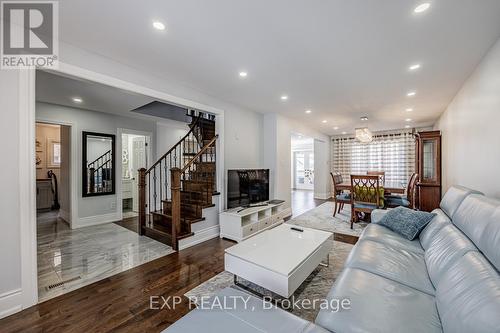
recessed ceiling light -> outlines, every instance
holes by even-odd
[[[420,69],[421,65],[419,64],[414,64],[410,66],[409,65],[409,70],[411,71],[415,71],[419,69]]]
[[[322,123],[327,123],[327,120],[323,120]]]
[[[348,133],[344,131],[344,132],[341,133],[344,135],[346,135]]]
[[[412,112],[413,110],[413,108],[408,108],[404,111],[408,112]]]
[[[339,128],[340,127],[336,126],[332,128],[335,130],[338,130]]]
[[[410,118],[405,119],[406,122],[410,122],[413,120]]]
[[[368,121],[368,117],[366,116],[364,116],[359,119],[362,121]]]
[[[243,78],[247,77],[248,73],[245,71],[241,71],[240,73],[239,71],[239,76]]]
[[[417,6],[414,10],[414,12],[418,14],[419,13],[421,13],[429,9],[430,7],[430,3],[426,2],[427,3],[423,3]]]
[[[153,27],[158,30],[165,30],[165,26],[162,22],[158,21],[153,21]]]
[[[73,97],[72,99],[74,103],[81,103],[84,101],[79,97]]]
[[[305,113],[307,114],[309,114],[313,111],[309,110],[306,110]]]
[[[281,100],[288,100],[288,96],[286,95],[282,95],[281,98]]]
[[[405,128],[410,128],[412,126],[408,125],[405,125]]]
[[[412,97],[416,95],[416,92],[415,91],[411,91],[407,93],[408,98],[409,97]]]

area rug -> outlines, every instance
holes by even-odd
[[[343,210],[334,217],[333,216],[334,202],[328,201],[315,208],[310,210],[299,216],[294,218],[286,223],[307,227],[346,235],[359,236],[368,223],[362,222],[354,223],[353,229],[350,228],[351,209],[350,205],[346,204]]]
[[[330,253],[328,267],[318,266],[297,290],[292,297],[300,303],[303,299],[312,301],[325,299],[335,280],[342,270],[344,264],[353,246],[354,245],[333,241],[333,247]],[[186,293],[185,296],[196,302],[204,297],[211,297],[219,291],[227,287],[233,286],[233,274],[225,271]],[[286,310],[308,321],[313,321],[319,311],[319,307],[302,307],[287,307]],[[275,299],[283,298],[263,288],[239,278],[238,282],[266,296],[269,296]]]

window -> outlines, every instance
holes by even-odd
[[[50,168],[59,168],[61,164],[61,146],[60,142],[54,139],[48,139],[47,148],[48,146],[48,163],[47,167]]]
[[[372,143],[362,143],[354,138],[336,137],[332,139],[332,171],[341,173],[345,180],[350,179],[350,174],[366,174],[367,171],[385,171],[385,177],[387,182],[400,182],[407,184],[409,178],[415,170],[415,140],[412,132],[394,132],[375,135]]]

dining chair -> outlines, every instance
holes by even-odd
[[[385,184],[385,171],[367,171],[367,175],[376,175],[380,177],[380,183],[383,187]]]
[[[415,203],[416,185],[418,181],[419,177],[418,173],[413,173],[410,178],[407,187],[406,191],[406,195],[389,195],[385,196],[386,207],[390,208],[394,208],[400,206],[406,207],[411,209],[415,209]]]
[[[374,210],[384,207],[384,188],[380,186],[380,175],[351,175],[351,229],[353,229],[353,224],[358,221],[358,213],[370,213]]]
[[[350,194],[349,193],[345,193],[341,190],[337,189],[337,185],[342,183],[343,181],[342,175],[339,173],[330,173],[331,177],[332,177],[333,191],[333,200],[335,204],[333,213],[333,217],[335,217],[336,213],[340,213],[340,211],[344,208],[344,204],[346,203],[350,204],[351,202]]]

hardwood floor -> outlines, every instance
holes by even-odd
[[[4,319],[0,320],[0,332],[138,332],[160,332],[190,311],[188,299],[183,297],[183,302],[173,310],[150,310],[150,296],[182,296],[186,292],[224,270],[223,250],[235,243],[217,238],[179,252],[158,259],[40,304],[34,306]]]
[[[313,191],[309,190],[292,190],[291,202],[292,210],[292,218],[298,216],[307,211],[320,205],[325,202],[330,200],[316,199],[315,200]]]

